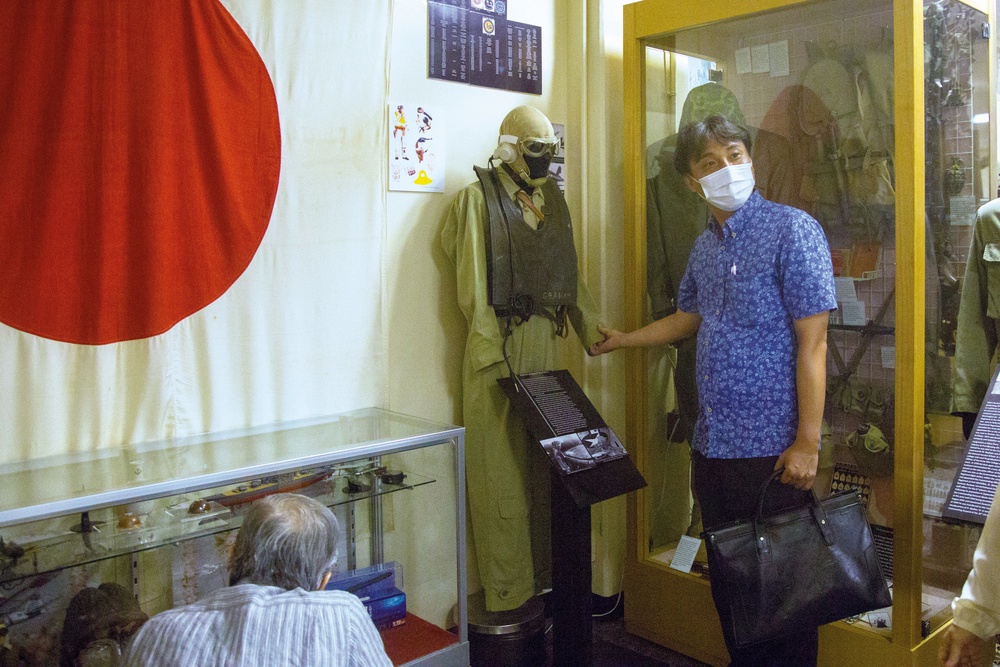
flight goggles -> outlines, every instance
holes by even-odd
[[[501,135],[500,141],[517,145],[523,155],[531,157],[540,157],[547,154],[554,155],[558,147],[559,141],[557,137],[545,138],[527,138],[523,139],[510,135]]]

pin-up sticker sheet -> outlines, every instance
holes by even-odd
[[[439,116],[432,105],[405,103],[390,103],[389,116],[388,149],[389,191],[434,192],[443,192],[445,171],[444,148]]]

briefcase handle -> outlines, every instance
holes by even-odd
[[[766,479],[762,485],[758,495],[757,508],[753,523],[755,542],[760,560],[769,560],[771,553],[770,543],[766,534],[762,529],[763,511],[765,495],[769,485],[783,473],[783,469],[779,469]],[[829,523],[825,512],[814,492],[810,490],[809,495],[810,499],[809,506],[815,523],[828,546],[833,545],[835,541],[835,537]]]

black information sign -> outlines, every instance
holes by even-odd
[[[541,27],[515,22],[507,22],[507,65],[508,83],[507,88],[519,92],[541,94]]]
[[[428,6],[428,77],[466,83],[468,82],[467,60],[468,38],[465,10],[450,3],[430,2]]]
[[[894,573],[893,566],[894,559],[893,555],[894,551],[894,529],[874,524],[870,525],[875,542],[877,558],[882,569],[883,575],[892,582]]]
[[[506,48],[506,19],[475,12],[467,12],[467,24],[470,41],[469,59],[470,81],[472,85],[505,89],[507,62],[502,55]]]
[[[627,455],[627,451],[567,370],[517,375],[517,380],[502,378],[498,380],[516,412],[522,417],[529,432],[547,454],[554,470],[578,507],[584,507],[646,486],[645,481]]]
[[[1000,480],[1000,380],[1000,367],[992,379],[989,392],[986,396],[969,439],[964,459],[959,468],[942,512],[944,518],[984,524]]]
[[[431,0],[428,4],[428,77],[524,93],[541,94],[541,27],[507,20],[506,5],[502,0]]]

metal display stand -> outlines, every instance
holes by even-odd
[[[591,505],[643,487],[647,484],[628,456],[626,456],[596,463],[592,468],[567,474],[552,466],[550,491],[551,513],[551,543],[559,547],[552,550],[552,575],[551,610],[553,623],[552,664],[556,667],[580,667],[592,664],[592,604]],[[556,425],[568,422],[550,418],[545,405],[535,400],[510,377],[498,380],[515,409],[522,417],[531,436],[544,448],[543,442],[556,437],[572,435],[575,429]],[[560,396],[570,402],[590,429],[608,428],[568,371],[552,371],[524,377],[543,377],[554,382],[564,391]]]

